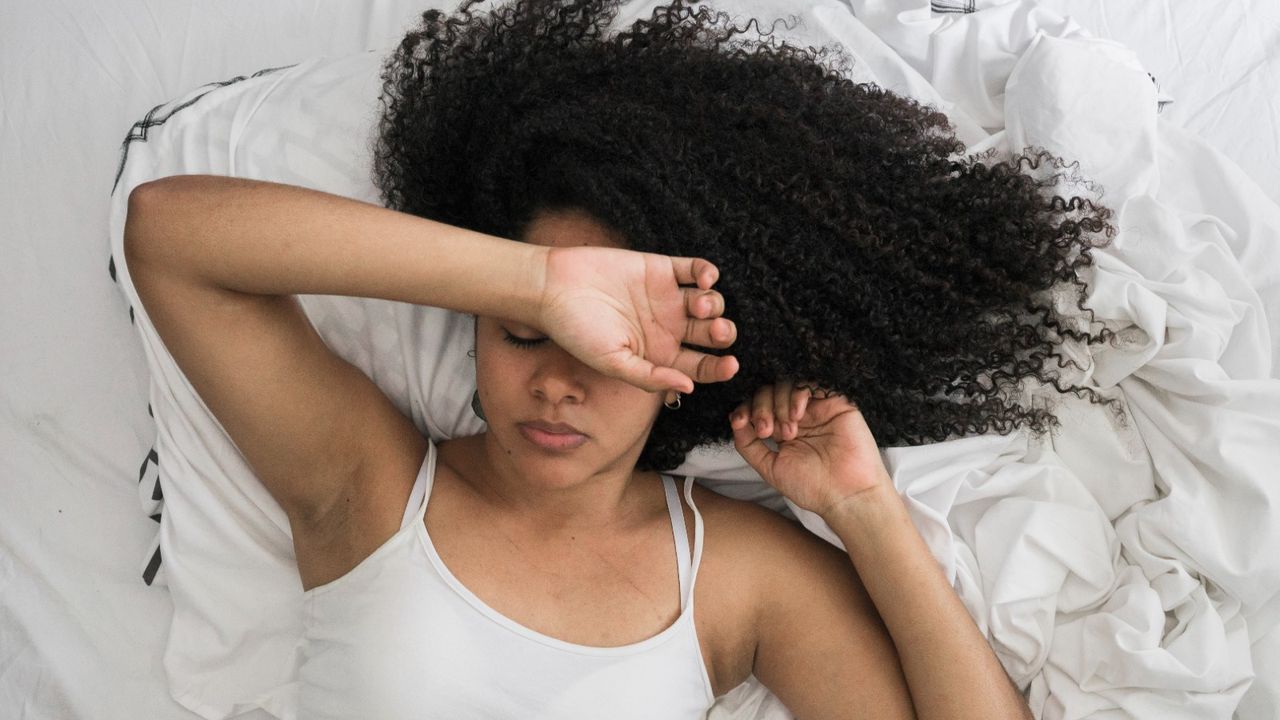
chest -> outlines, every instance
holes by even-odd
[[[617,647],[641,642],[667,631],[681,616],[681,588],[674,535],[669,518],[663,517],[635,532],[615,536],[539,538],[505,528],[499,522],[484,523],[482,514],[436,498],[428,505],[425,522],[432,547],[452,578],[490,609],[523,628],[564,642],[593,647]],[[740,684],[749,675],[752,650],[744,640],[752,632],[723,582],[713,543],[705,542],[693,595],[693,622],[704,666],[716,697]],[[693,515],[686,507],[686,553],[694,547]],[[692,579],[692,557],[684,560]]]

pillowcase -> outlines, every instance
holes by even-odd
[[[113,190],[110,223],[112,257],[108,269],[126,297],[151,373],[149,409],[156,421],[157,440],[141,463],[139,488],[144,512],[159,523],[157,538],[143,564],[144,581],[169,587],[175,607],[164,662],[174,699],[206,718],[225,718],[261,708],[281,718],[292,715],[294,652],[300,632],[301,592],[287,519],[171,357],[138,299],[123,257],[123,230],[129,192],[145,181],[176,174],[218,174],[293,184],[375,203],[380,201],[371,179],[371,146],[379,114],[380,70],[389,49],[266,69],[202,87],[152,110],[127,134]],[[308,318],[329,348],[364,372],[423,433],[435,441],[482,432],[484,424],[470,409],[474,383],[471,317],[442,309],[374,299],[333,296],[298,296]],[[785,10],[802,15],[803,24],[781,34],[796,43],[819,45],[843,37],[856,80],[875,81],[871,68],[883,68],[892,88],[950,108],[922,80],[854,19],[848,8],[835,0],[820,0],[796,6],[770,0],[735,3],[734,17],[780,18]],[[730,444],[696,448],[673,474],[696,476],[702,484],[724,494],[759,503],[795,518],[787,502],[749,467]],[[756,682],[722,702],[739,716],[780,717],[786,711]],[[622,28],[660,3],[648,0],[624,6],[613,26]],[[805,524],[823,526],[821,520],[810,516]]]

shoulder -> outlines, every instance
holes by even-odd
[[[842,551],[809,532],[801,524],[761,505],[720,495],[695,483],[691,494],[704,523],[704,546],[695,594],[700,635],[709,652],[710,668],[718,693],[727,692],[751,675],[761,640],[778,618],[806,605],[806,597],[826,585],[839,585],[838,577],[851,575],[852,566]]]
[[[778,573],[784,572],[796,562],[815,555],[848,561],[843,552],[807,530],[798,522],[758,504],[724,496],[694,483],[692,496],[704,520],[706,544],[715,543],[717,553],[736,565],[739,571],[776,577]]]
[[[757,504],[726,497],[698,487],[692,495],[705,519],[705,547],[719,571],[732,577],[731,587],[742,603],[749,603],[748,611],[756,630],[780,619],[785,620],[797,612],[810,613],[816,606],[849,607],[851,602],[861,607],[869,607],[869,600],[857,572],[845,550],[822,539],[798,522]]]
[[[722,653],[717,677],[727,692],[752,674],[800,717],[840,717],[856,708],[882,704],[900,709],[884,716],[909,717],[910,702],[897,651],[848,554],[775,512],[753,504],[694,491],[695,503],[705,503],[707,550],[712,550],[712,536],[719,536],[714,557],[722,564],[715,575],[718,594],[742,599],[715,599],[740,613],[737,627],[721,631],[737,634],[713,649]],[[815,685],[814,677],[825,678]]]

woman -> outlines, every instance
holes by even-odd
[[[693,717],[753,673],[799,717],[1027,717],[1028,709],[913,528],[881,462],[870,427],[896,441],[1051,421],[1044,409],[1018,406],[1012,383],[1038,377],[1059,336],[1084,337],[1034,297],[1087,263],[1090,234],[1107,230],[1105,209],[1041,196],[1041,184],[1010,166],[948,159],[958,148],[942,116],[868,86],[854,86],[787,45],[725,54],[712,17],[676,2],[610,40],[602,39],[614,2],[523,2],[487,16],[428,14],[389,62],[375,172],[389,209],[293,187],[225,178],[179,176],[143,185],[130,196],[125,255],[140,298],[174,358],[290,519],[306,607],[300,717]],[[291,295],[342,293],[440,306],[475,315],[477,400],[488,431],[432,445],[362,374],[326,349]],[[770,512],[685,484],[682,503],[669,471],[695,443],[730,438],[744,459],[787,498],[824,518],[849,550],[844,554]]]
[[[721,348],[734,338],[710,262],[622,251],[607,228],[580,214],[542,214],[530,226],[521,245],[300,188],[197,176],[168,178],[133,190],[126,230],[126,257],[141,299],[176,360],[290,519],[301,581],[309,597],[300,717],[697,717],[752,672],[799,717],[1026,717],[1026,707],[910,523],[860,413],[844,399],[765,389],[730,417],[735,446],[763,477],[799,505],[822,516],[851,549],[848,557],[767,510],[685,484],[687,505],[671,516],[671,479],[634,467],[652,424],[692,383],[723,381],[736,372],[736,361],[679,348],[679,342]],[[286,292],[380,296],[476,313],[477,378],[489,432],[431,445],[367,378],[327,350]],[[449,599],[411,575],[436,572],[457,595]],[[674,545],[686,578],[670,563]],[[501,671],[507,663],[523,669],[517,677]],[[764,446],[771,429],[781,451]],[[415,564],[413,539],[425,539]],[[645,391],[602,370],[653,388]]]

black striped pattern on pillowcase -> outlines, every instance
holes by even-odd
[[[255,78],[292,67],[290,65],[262,69],[249,75],[240,75],[227,80],[210,83],[199,88],[204,91],[182,100],[171,101],[155,106],[140,120],[132,125],[122,144],[119,165],[112,185],[111,194],[115,193],[127,162],[129,149],[134,142],[147,142],[150,129],[164,124],[177,113],[193,105],[217,89],[251,78]],[[151,486],[150,504],[143,508],[150,519],[159,524],[163,511],[163,497],[158,454],[153,445],[146,454],[139,469],[138,481],[141,487]],[[142,571],[142,580],[149,586],[153,584],[161,567],[161,556],[158,532]],[[113,254],[108,261],[108,272],[112,282],[119,283]],[[130,303],[128,311],[131,324],[135,323],[135,311]],[[149,403],[146,408],[150,417],[155,416]]]

